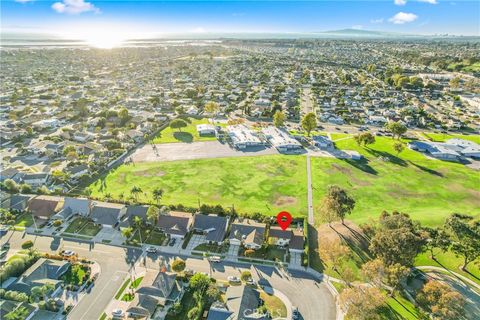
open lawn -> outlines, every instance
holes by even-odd
[[[33,218],[31,213],[23,213],[18,217],[16,221],[15,226],[24,227],[29,227],[34,223]]]
[[[201,119],[187,118],[183,120],[185,120],[189,123],[187,127],[181,128],[181,132],[177,129],[173,129],[168,126],[160,132],[158,136],[152,139],[152,143],[158,144],[163,143],[168,143],[183,142],[187,143],[199,141],[209,141],[216,140],[216,136],[199,136],[196,127],[199,124],[203,124],[212,123],[206,118]]]
[[[95,236],[102,228],[102,226],[96,224],[90,221],[86,223],[77,233],[88,236]]]
[[[274,215],[283,210],[289,211],[295,216],[301,216],[306,214],[307,203],[306,198],[306,161],[304,156],[273,155],[269,156],[210,159],[183,161],[139,163],[132,165],[124,165],[112,171],[104,178],[93,183],[90,187],[93,196],[102,197],[109,193],[113,198],[119,199],[121,194],[125,197],[129,196],[132,186],[140,187],[143,192],[139,197],[139,201],[152,201],[152,191],[156,186],[166,190],[162,199],[162,204],[181,204],[197,208],[199,202],[212,205],[220,204],[225,207],[234,207],[239,212],[251,213],[258,212],[269,215]]]
[[[204,243],[195,247],[193,250],[197,251],[201,251],[206,252],[223,254],[227,252],[228,250],[228,245],[224,244],[225,245],[221,245]]]
[[[445,141],[453,138],[457,138],[472,141],[478,144],[480,144],[480,135],[462,135],[456,134],[450,135],[452,134],[434,133],[428,133],[424,132],[423,135],[425,137],[429,140],[435,142],[445,142]]]
[[[444,253],[437,249],[435,251],[435,256],[436,260],[431,260],[429,252],[422,253],[416,257],[415,264],[417,266],[435,266],[451,270],[464,276],[479,284],[480,284],[480,269],[477,263],[476,266],[474,261],[467,266],[467,272],[460,269],[463,263],[463,259],[460,257],[456,257],[455,254],[450,251]]]
[[[287,316],[287,309],[285,305],[282,301],[282,300],[275,296],[269,294],[264,291],[260,291],[260,297],[264,302],[267,309],[272,316],[273,319],[280,318],[286,318]]]
[[[248,256],[245,257],[249,258],[260,259],[275,261],[279,261],[283,262],[285,259],[286,250],[272,245],[270,245],[266,248],[263,247],[257,250],[254,250],[254,252]],[[240,255],[244,256],[245,251],[243,247],[240,250]]]
[[[478,217],[480,213],[480,176],[478,172],[461,164],[429,159],[422,154],[411,150],[407,148],[397,156],[393,148],[395,140],[385,137],[376,137],[376,143],[366,148],[360,147],[351,139],[346,139],[336,142],[337,149],[358,150],[366,159],[359,161],[322,158],[312,158],[312,182],[314,190],[314,203],[316,212],[320,211],[321,200],[327,189],[328,185],[336,184],[346,189],[356,199],[356,205],[352,214],[347,218],[358,223],[366,222],[371,218],[376,219],[383,210],[391,211],[395,210],[409,213],[413,219],[419,220],[422,224],[431,226],[442,224],[447,216],[454,212],[469,214]],[[318,218],[317,223],[321,222]]]

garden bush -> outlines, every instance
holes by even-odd
[[[33,242],[30,240],[26,240],[28,241],[23,242],[21,246],[23,250],[24,249],[28,249],[32,247],[33,247]]]

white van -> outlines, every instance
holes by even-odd
[[[215,262],[216,263],[221,262],[221,257],[217,256],[212,256],[207,259],[211,262]]]

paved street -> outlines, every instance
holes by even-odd
[[[99,244],[94,245],[77,241],[65,241],[59,238],[25,235],[21,232],[10,232],[1,238],[1,244],[10,242],[12,252],[21,248],[21,243],[27,240],[35,241],[35,247],[41,252],[57,251],[61,249],[72,249],[80,255],[98,262],[102,270],[90,294],[86,295],[74,308],[69,315],[69,319],[97,320],[103,312],[121,285],[129,270],[131,264],[141,256],[141,249],[129,249]],[[242,270],[250,269],[254,277],[260,284],[273,287],[282,292],[291,300],[292,304],[298,307],[303,319],[312,320],[335,319],[335,301],[324,282],[303,271],[296,271],[286,272],[270,266],[255,266],[245,263],[234,263],[230,262],[210,263],[205,259],[180,256],[186,260],[187,267],[198,272],[205,272],[220,280],[226,280],[229,275],[239,276]],[[149,256],[144,260],[147,264],[152,263],[158,264],[161,258],[168,263],[179,255],[162,253],[161,256],[155,255]]]
[[[9,232],[8,234],[0,238],[1,243],[10,242],[12,250],[21,248],[21,243],[27,240],[32,240],[35,244],[35,248],[42,252],[57,251],[61,249],[66,249],[73,250],[81,256],[87,257],[99,263],[101,272],[90,294],[81,299],[68,316],[69,319],[88,320],[94,320],[98,319],[122,283],[129,270],[129,262],[135,261],[140,256],[141,251],[137,249],[136,250],[98,244],[94,245],[87,243],[72,241],[65,241],[59,238],[28,235],[23,236],[23,232]]]

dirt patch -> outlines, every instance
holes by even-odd
[[[296,204],[298,200],[297,199],[296,197],[288,196],[277,196],[275,202],[274,201],[275,206],[292,206]]]
[[[342,173],[346,175],[351,176],[352,172],[353,171],[349,168],[339,165],[335,163],[333,163],[332,166],[333,169]]]
[[[165,175],[166,173],[163,171],[157,171],[153,172],[150,170],[144,170],[140,171],[135,171],[134,174],[135,176],[150,177],[160,177]]]
[[[318,234],[318,242],[320,243],[323,241],[339,241],[346,242],[347,244],[356,246],[363,250],[368,250],[369,242],[368,238],[363,232],[360,227],[353,223],[349,221],[345,221],[345,225],[341,224],[341,222],[335,222],[331,224],[331,228],[328,224],[323,224],[317,228]]]

